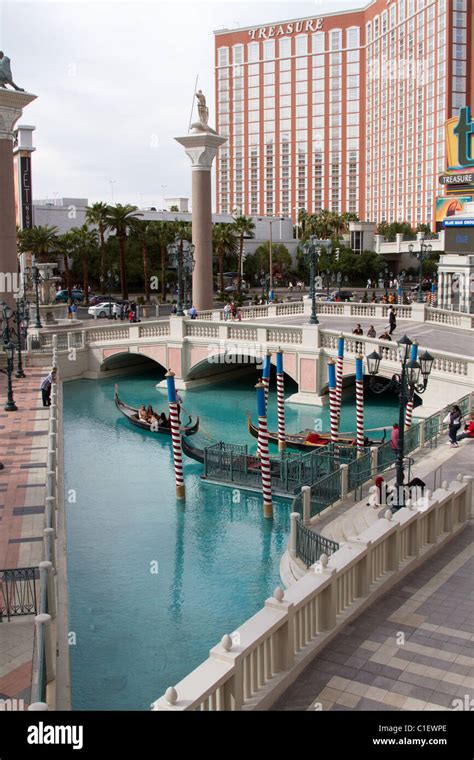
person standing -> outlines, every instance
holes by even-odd
[[[460,409],[458,405],[454,405],[451,412],[449,416],[448,431],[450,442],[451,447],[458,447],[457,438],[457,434],[461,426],[462,420],[462,414]]]
[[[392,428],[391,437],[391,448],[394,453],[397,453],[398,449],[399,433],[399,425],[396,423],[394,423]]]
[[[376,331],[374,326],[372,325],[371,325],[367,332],[367,337],[374,338],[376,338]]]
[[[51,372],[42,381],[40,387],[42,394],[43,407],[51,406],[51,389],[52,385],[56,380],[56,368],[52,368]]]
[[[389,321],[389,334],[392,335],[392,334],[396,328],[396,316],[394,308],[391,306],[388,311]]]

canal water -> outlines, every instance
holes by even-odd
[[[114,379],[72,381],[64,384],[65,477],[69,599],[69,632],[76,634],[70,647],[73,710],[148,710],[150,703],[207,657],[209,648],[255,613],[279,583],[279,562],[288,539],[290,500],[275,500],[273,521],[263,519],[261,497],[238,490],[201,483],[202,465],[188,459],[185,463],[186,505],[176,503],[170,438],[140,431],[123,418],[114,406]],[[255,421],[255,370],[237,382],[204,387],[183,393],[184,409],[201,416],[201,432],[192,439],[200,447],[217,440],[255,445],[246,428],[246,412],[251,410]],[[133,406],[150,403],[159,411],[165,409],[166,395],[154,386],[163,377],[154,372],[120,378],[120,397]],[[285,407],[288,432],[314,427],[320,417],[324,431],[329,429],[329,410],[292,404]],[[365,428],[391,424],[398,418],[394,398],[367,398]],[[355,430],[354,400],[349,398],[343,405],[341,430]],[[271,390],[269,404],[269,429],[276,429],[276,394]],[[297,389],[287,382],[287,394]]]

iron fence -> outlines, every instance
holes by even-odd
[[[333,541],[313,532],[301,524],[301,520],[296,520],[296,551],[297,557],[303,561],[308,567],[319,561],[323,554],[329,556],[339,549],[339,544]]]
[[[36,582],[39,577],[39,571],[38,567],[29,567],[27,568],[6,569],[0,570],[0,622],[5,616],[9,622],[11,617],[25,616],[26,615],[37,614],[37,601]]]
[[[310,491],[311,500],[310,505],[310,517],[315,516],[332,504],[340,499],[342,494],[341,471],[342,470],[338,469],[328,475],[315,484],[311,486]]]
[[[349,463],[348,468],[348,490],[349,492],[355,489],[367,480],[372,476],[372,454],[369,452]]]

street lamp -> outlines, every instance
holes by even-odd
[[[193,255],[194,247],[192,244],[189,249],[185,250],[183,254],[184,288],[184,303],[185,309],[192,305],[192,272],[194,271],[195,261]],[[188,282],[191,285],[188,287]]]
[[[38,329],[42,328],[39,305],[39,283],[46,279],[42,277],[38,268],[35,257],[33,255],[32,259],[32,263],[31,267],[25,266],[24,273],[27,279],[30,275],[31,277],[35,291],[36,314],[36,318],[34,327]]]
[[[177,303],[177,307],[176,316],[184,316],[183,305],[183,270],[186,261],[188,266],[194,266],[189,262],[193,262],[194,245],[187,240],[177,237],[175,241],[167,246],[170,263],[177,269],[177,284],[178,288]]]
[[[258,221],[267,221],[269,224],[269,286],[269,291],[273,291],[273,250],[272,246],[273,242],[272,237],[272,224],[277,221],[282,221],[286,218],[282,216],[276,217],[270,217],[258,217]],[[280,236],[281,239],[281,233]]]
[[[316,236],[312,236],[307,242],[302,245],[304,256],[309,260],[310,266],[310,282],[309,293],[312,303],[309,323],[314,325],[319,323],[316,312],[315,281],[316,268],[321,252],[321,247]]]
[[[421,395],[426,390],[434,359],[427,350],[418,360],[409,357],[414,343],[405,335],[398,343],[399,358],[401,363],[401,374],[395,374],[385,382],[377,377],[381,361],[381,356],[376,350],[367,356],[367,364],[370,377],[370,389],[378,395],[392,389],[399,397],[399,433],[396,457],[396,505],[398,509],[405,505],[404,481],[404,448],[405,426],[405,410],[408,402],[413,400],[415,392]],[[420,374],[423,378],[420,383]]]
[[[14,401],[12,383],[12,377],[14,357],[15,346],[13,342],[9,341],[3,346],[7,359],[7,368],[6,372],[7,376],[7,401],[4,406],[4,410],[8,412],[13,411],[17,411],[17,407]]]
[[[107,280],[102,275],[100,278],[101,283],[105,285],[108,291],[109,295],[109,312],[108,319],[112,319],[112,287],[114,283],[117,284],[119,280],[118,275],[114,272],[108,269],[107,274]]]
[[[18,356],[17,371],[15,377],[18,378],[22,378],[26,377],[23,369],[22,360],[22,340],[24,339],[26,345],[28,328],[30,318],[29,307],[29,303],[25,297],[22,297],[16,300],[16,310],[14,316],[14,320],[16,325],[16,329]]]
[[[424,260],[428,258],[432,251],[432,247],[431,244],[425,242],[424,238],[420,238],[420,250],[415,252],[415,247],[412,243],[409,245],[409,249],[410,255],[414,256],[418,260],[420,265],[419,272],[419,285],[417,301],[419,303],[423,303],[422,285],[423,277],[423,264]]]

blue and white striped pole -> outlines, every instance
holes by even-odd
[[[363,357],[359,354],[356,358],[356,421],[357,443],[358,452],[362,452],[364,448],[364,395],[363,372]]]
[[[342,393],[343,370],[344,356],[344,336],[340,335],[338,339],[337,371],[336,376],[336,400],[337,404],[338,426],[339,428],[341,415]]]
[[[264,386],[264,390],[266,409],[268,412],[268,398],[270,377],[271,365],[271,353],[272,352],[268,351],[264,358],[263,364],[262,381]]]
[[[270,464],[268,446],[268,434],[266,413],[265,392],[263,383],[256,383],[257,401],[258,423],[258,444],[260,456],[260,462],[263,497],[263,507],[264,517],[269,518],[273,518]]]
[[[279,451],[283,451],[286,447],[285,432],[285,420],[284,397],[284,383],[283,360],[283,351],[279,347],[276,353],[276,370],[277,392],[277,403],[278,425],[278,445]]]
[[[328,382],[329,392],[330,414],[330,424],[331,440],[333,444],[337,444],[338,440],[338,418],[337,411],[336,366],[333,359],[329,359],[328,364]]]
[[[167,382],[168,398],[170,414],[170,421],[173,453],[176,488],[176,495],[179,500],[185,500],[185,489],[183,471],[183,463],[179,416],[178,415],[178,406],[176,400],[175,378],[174,372],[170,371],[165,375]]]

